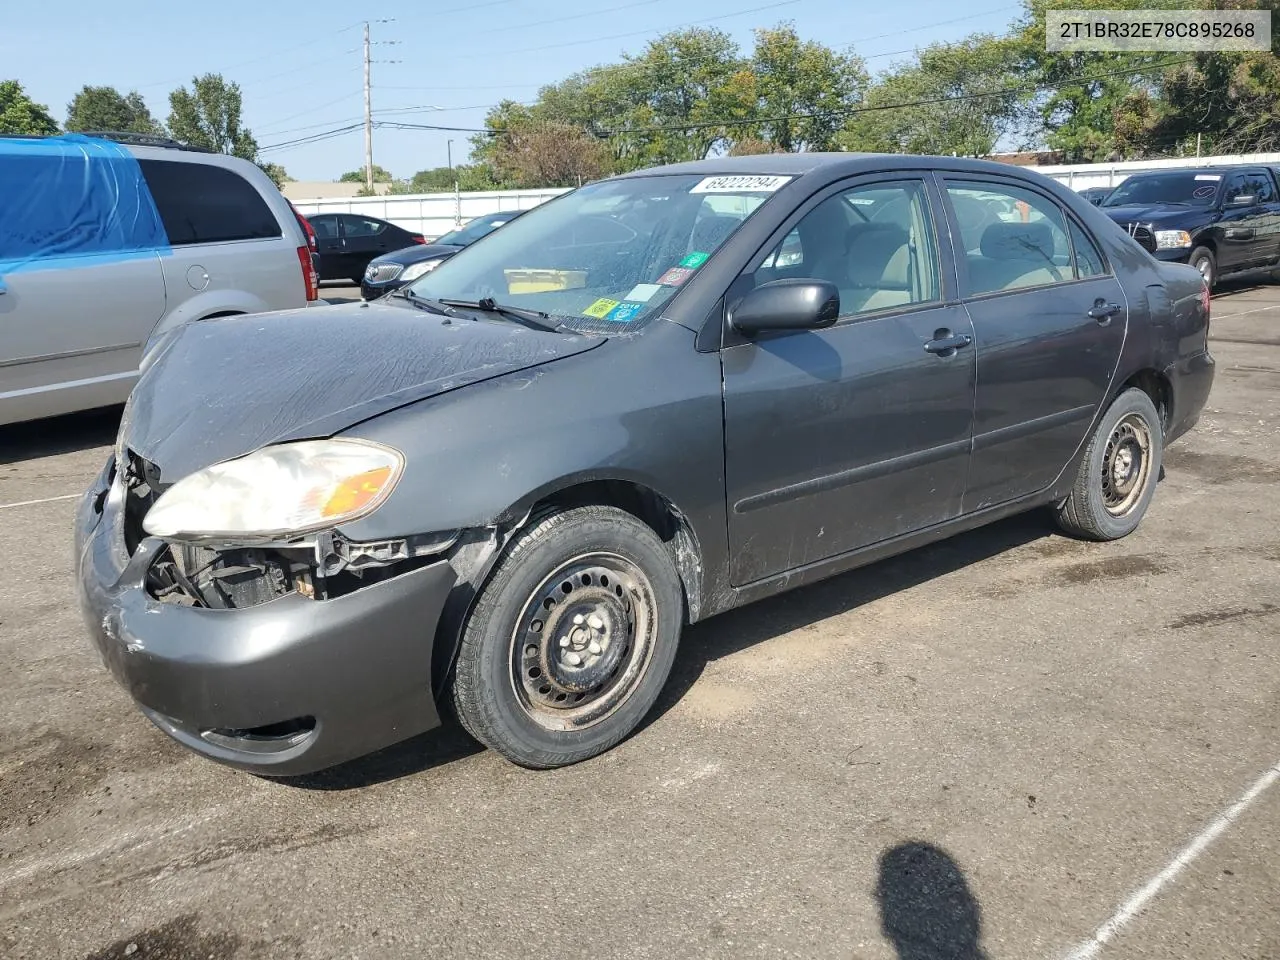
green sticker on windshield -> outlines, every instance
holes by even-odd
[[[704,264],[709,258],[709,254],[704,252],[696,251],[688,254],[679,261],[679,266],[684,268],[695,269]]]

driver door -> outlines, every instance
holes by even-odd
[[[828,329],[763,333],[748,341],[726,341],[722,355],[731,580],[741,586],[958,517],[965,489],[973,421],[976,346],[967,312],[954,301],[949,247],[940,243],[938,201],[930,180],[899,178],[835,186],[809,201],[771,240],[768,249],[733,285],[729,300],[782,275],[829,280],[841,290],[841,319]],[[954,338],[964,345],[943,350],[939,345]]]

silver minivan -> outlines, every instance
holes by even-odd
[[[261,169],[245,160],[184,147],[170,140],[69,135],[49,138],[0,137],[0,425],[123,403],[135,383],[145,347],[171,328],[188,321],[319,305],[312,241],[295,210]]]

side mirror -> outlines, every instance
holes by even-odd
[[[1241,194],[1232,198],[1229,202],[1229,206],[1239,207],[1251,205],[1256,201],[1255,195],[1245,194]]]
[[[833,325],[839,317],[839,291],[835,285],[827,281],[804,278],[791,278],[767,282],[752,290],[730,308],[728,315],[729,324],[733,329],[746,336],[769,330],[791,330],[820,329]]]

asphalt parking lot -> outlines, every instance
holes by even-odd
[[[107,413],[0,431],[0,509],[6,565],[0,598],[0,957],[81,960],[183,958],[847,958],[889,960],[1280,957],[1280,308],[1280,287],[1239,285],[1217,297],[1212,328],[1218,378],[1200,426],[1166,453],[1168,474],[1140,531],[1118,544],[1088,544],[1058,536],[1042,515],[1019,518],[713,620],[688,631],[670,685],[649,724],[609,755],[559,772],[524,772],[446,728],[328,774],[285,784],[238,774],[187,754],[149,725],[105,673],[84,637],[72,593],[70,524],[75,500],[107,455],[116,425]]]

